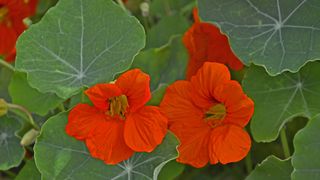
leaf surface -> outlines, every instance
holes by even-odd
[[[320,62],[315,62],[309,63],[298,72],[294,73],[286,72],[274,77],[269,76],[267,72],[261,67],[251,66],[245,76],[243,83],[244,90],[253,100],[255,104],[255,111],[251,121],[251,131],[254,138],[257,142],[269,142],[276,139],[280,130],[286,122],[297,116],[302,116],[311,118],[320,113]]]
[[[91,86],[99,82],[107,82],[112,80],[116,74],[125,70],[130,66],[133,58],[139,50],[143,48],[145,44],[145,34],[143,28],[136,18],[129,15],[112,1],[108,0],[60,0],[57,5],[48,11],[39,23],[33,25],[24,33],[20,37],[17,44],[17,53],[16,66],[18,70],[27,72],[29,84],[42,92],[53,92],[64,99],[66,99],[78,93],[82,87]]]
[[[251,62],[265,67],[270,74],[275,75],[287,70],[297,72],[307,61],[320,59],[320,23],[319,19],[320,13],[320,1],[316,0],[272,0],[268,1],[262,0],[244,0],[240,1],[230,0],[217,0],[213,2],[210,0],[198,0],[200,15],[204,20],[212,22],[221,27],[222,31],[228,35],[230,40],[231,46],[234,51],[247,65]]]

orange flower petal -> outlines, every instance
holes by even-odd
[[[208,146],[210,135],[210,128],[203,121],[199,120],[198,122],[194,123],[179,123],[173,124],[170,128],[170,129],[178,138],[180,142],[180,146],[178,148],[179,153],[179,157],[177,159],[178,162],[191,165],[195,167],[200,168],[204,166],[208,163],[209,159]]]
[[[220,63],[227,64],[234,70],[239,70],[243,68],[242,62],[235,56],[230,47],[227,36],[221,33],[219,28],[218,28],[212,24],[208,23],[201,23],[199,17],[197,13],[197,9],[194,9],[193,13],[195,21],[194,25],[184,34],[183,41],[184,44],[188,50],[189,54],[189,62],[187,70],[187,79],[191,78],[203,64],[203,63],[208,61],[212,62],[216,62]]]
[[[13,28],[8,27],[5,25],[1,23],[0,24],[0,54],[2,55],[6,55],[10,53],[15,46],[15,43],[17,39],[17,34]]]
[[[254,110],[254,104],[252,100],[244,94],[244,93],[240,84],[236,81],[230,81],[222,84],[217,87],[214,92],[214,96],[218,101],[223,103],[226,107],[227,111],[227,115],[224,120],[224,123],[232,123],[240,126],[243,127],[248,123],[253,114]]]
[[[94,86],[85,91],[85,93],[96,107],[102,110],[108,110],[106,109],[110,106],[109,105],[108,99],[112,97],[119,96],[122,94],[121,90],[114,84],[98,84]]]
[[[141,107],[148,102],[151,97],[150,86],[150,76],[144,73],[139,69],[134,69],[126,72],[121,75],[117,80],[115,84],[122,90],[123,94],[127,96],[129,104],[130,111],[135,111]]]
[[[105,116],[102,112],[97,109],[86,104],[79,104],[73,108],[70,112],[68,118],[68,122],[66,126],[66,133],[71,136],[75,137],[76,139],[81,140],[85,139],[90,133],[97,125],[98,122],[103,121],[104,121],[105,117]]]
[[[191,93],[191,85],[188,81],[184,81],[180,80],[182,81],[177,81],[171,85],[166,89],[166,92],[160,105],[161,111],[168,117],[169,121],[169,125],[176,123],[187,123],[190,121],[195,121],[201,119],[203,115],[202,111],[196,106],[193,103],[191,99],[192,94]]]
[[[167,131],[167,119],[160,111],[158,107],[152,106],[146,106],[141,108],[137,111],[129,115],[126,120],[125,124],[124,133],[125,141],[128,146],[135,151],[140,152],[150,152],[154,150],[162,141]]]
[[[210,62],[206,62],[199,70],[196,75],[191,78],[191,83],[193,90],[192,98],[194,103],[198,106],[206,110],[207,110],[211,107],[213,103],[217,103],[215,99],[213,98],[214,96],[214,91],[216,87],[220,84],[221,84],[230,80],[230,74],[228,69],[225,65],[218,63]]]
[[[92,156],[99,159],[104,160],[106,164],[111,164],[113,165],[118,163],[129,158],[134,154],[133,150],[128,147],[125,142],[123,134],[124,128],[124,121],[120,119],[109,119],[103,122],[99,122],[97,127],[95,129],[93,134],[92,132],[86,140],[86,144]]]
[[[8,62],[13,62],[15,60],[16,54],[16,48],[14,48],[9,54],[5,56],[5,60]]]
[[[245,157],[249,151],[251,146],[251,141],[250,137],[247,132],[240,127],[235,125],[222,125],[224,126],[219,126],[212,131],[211,133],[209,145],[209,149],[210,163],[215,164],[217,159],[220,163],[225,164],[239,161]]]

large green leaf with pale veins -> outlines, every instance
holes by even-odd
[[[308,125],[305,128],[298,132],[294,138],[294,147],[295,151],[292,157],[292,164],[294,168],[292,175],[292,179],[297,180],[303,179],[304,180],[314,180],[320,178],[320,156],[319,152],[320,146],[320,114],[318,116],[309,121]]]
[[[253,100],[255,104],[255,111],[251,121],[251,131],[254,139],[259,142],[269,142],[276,139],[280,130],[285,123],[294,117],[300,115],[311,118],[320,112],[320,62],[316,61],[308,64],[302,68],[299,72],[295,73],[286,72],[274,77],[269,76],[262,67],[252,66],[249,69],[243,81],[243,86],[245,91]]]
[[[277,180],[290,180],[290,176],[293,170],[290,159],[284,160],[279,159],[276,157],[272,155],[272,156],[267,157],[261,164],[257,165],[255,169],[250,173],[246,180],[268,180],[272,179]]]
[[[274,75],[286,70],[294,71],[298,71],[307,61],[312,60],[320,59],[320,10],[320,0],[237,0],[239,1],[231,0],[198,0],[200,15],[205,21],[210,21],[221,27],[222,31],[228,35],[231,43],[232,48],[239,57],[247,64],[251,62],[265,67],[269,73]]]
[[[19,130],[21,127],[20,123],[16,119],[3,116],[4,117],[0,117],[0,170],[6,170],[19,165],[22,160],[24,156],[24,150],[22,146],[20,144],[20,140],[15,134],[15,132]]]
[[[60,0],[56,6],[48,11],[39,23],[31,26],[19,39],[17,46],[17,54],[16,65],[17,69],[28,73],[28,79],[31,85],[43,92],[53,92],[63,98],[68,98],[78,92],[84,86],[90,86],[99,82],[108,81],[112,80],[114,75],[127,69],[130,65],[133,58],[142,47],[143,49],[145,42],[145,36],[143,28],[136,18],[130,16],[123,10],[110,0]]]
[[[61,113],[51,118],[43,125],[41,133],[36,142],[35,148],[35,155],[36,163],[42,175],[43,179],[75,179],[79,180],[96,179],[139,179],[144,180],[156,179],[162,167],[168,162],[177,157],[176,147],[178,142],[172,133],[168,133],[161,145],[156,148],[152,153],[135,153],[133,157],[114,166],[106,165],[103,161],[92,158],[84,143],[69,136],[65,133],[65,127],[67,122],[68,114],[66,111],[65,113]]]

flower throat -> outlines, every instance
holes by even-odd
[[[108,115],[113,116],[118,115],[123,119],[125,118],[125,114],[128,106],[129,106],[127,98],[125,95],[120,95],[115,97],[109,98],[109,111],[107,113]]]
[[[221,124],[226,115],[226,109],[224,105],[225,104],[217,104],[213,106],[205,113],[205,120],[212,128],[217,126]]]

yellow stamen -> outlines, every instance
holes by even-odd
[[[212,127],[214,127],[222,123],[222,121],[225,117],[227,113],[225,106],[222,104],[217,104],[213,106],[206,112],[206,117],[205,119],[208,124]]]
[[[118,96],[110,98],[109,101],[110,106],[108,113],[111,116],[119,115],[120,117],[125,118],[125,114],[128,106],[129,106],[127,98],[125,95],[120,95],[122,96]]]
[[[1,7],[0,5],[0,22],[2,22],[6,17],[9,11],[7,7]]]

